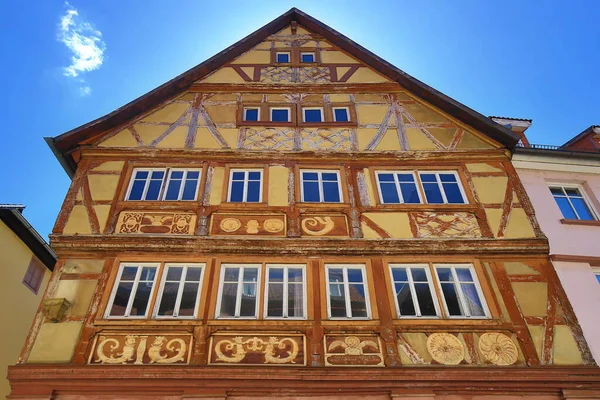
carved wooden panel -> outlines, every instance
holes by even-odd
[[[211,215],[211,227],[210,229],[211,235],[240,235],[263,236],[285,236],[286,232],[286,220],[285,215],[281,214],[224,214],[216,213]]]
[[[309,237],[348,237],[349,235],[347,217],[342,214],[301,214],[301,235]]]
[[[115,332],[98,334],[94,339],[93,350],[88,360],[88,364],[134,364],[138,365],[147,364],[165,365],[170,364],[189,364],[193,338],[191,334],[185,333],[180,334],[172,333],[151,333],[153,334]]]
[[[245,332],[247,333],[215,333],[210,339],[210,345],[209,364],[267,365],[280,365],[301,366],[305,365],[305,335],[283,332],[268,334],[256,334]]]
[[[255,150],[294,150],[294,130],[289,128],[242,128],[240,142],[240,147],[244,149]]]
[[[436,212],[414,212],[409,214],[413,224],[416,228],[416,237],[482,237],[481,232],[476,218],[474,214],[463,212],[442,213]]]
[[[331,80],[330,67],[320,67],[316,66],[308,67],[293,67],[271,66],[261,67],[260,79],[260,83],[329,83]]]
[[[301,134],[303,149],[310,150],[326,150],[351,151],[351,133],[349,129],[312,128],[314,129],[302,129]]]
[[[149,233],[156,234],[160,233],[167,234],[194,234],[197,218],[196,214],[191,213],[169,212],[124,211],[120,213],[114,233]]]
[[[358,335],[325,335],[325,364],[332,366],[384,366],[384,361],[381,342],[379,336],[374,334],[366,335],[356,334]]]

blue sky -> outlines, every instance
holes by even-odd
[[[590,125],[600,123],[600,72],[600,34],[595,23],[600,15],[600,1],[514,1],[495,2],[478,0],[396,1],[189,1],[53,1],[49,0],[26,3],[16,0],[3,0],[0,5],[1,89],[0,108],[2,144],[0,148],[0,203],[22,203],[28,206],[24,214],[45,238],[50,232],[70,182],[43,140],[44,136],[56,136],[116,109],[220,51],[294,6],[321,20],[408,73],[485,115],[509,116],[534,119],[528,135],[532,143],[561,144]],[[78,60],[72,61],[73,51],[80,51]]]

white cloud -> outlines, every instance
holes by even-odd
[[[102,33],[93,28],[91,24],[80,17],[78,11],[67,2],[65,2],[66,11],[60,20],[58,36],[58,40],[66,46],[72,54],[70,65],[63,69],[63,75],[68,77],[77,78],[80,83],[86,83],[80,75],[81,74],[99,69],[103,62],[106,45],[102,38]],[[86,85],[80,87],[82,95],[89,95],[92,89]]]

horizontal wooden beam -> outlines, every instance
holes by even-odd
[[[225,92],[244,93],[345,93],[353,94],[362,92],[377,93],[401,92],[403,89],[398,83],[365,83],[361,84],[333,83],[325,85],[321,84],[282,84],[278,83],[270,84],[253,83],[237,84],[215,83],[198,83],[191,86],[189,91],[194,92],[200,92],[223,93]]]

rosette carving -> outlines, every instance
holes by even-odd
[[[458,365],[464,358],[464,347],[461,341],[454,335],[447,333],[432,333],[427,339],[427,349],[432,358],[440,364],[449,365]]]
[[[478,345],[480,351],[488,361],[496,365],[512,365],[518,360],[518,349],[512,340],[507,336],[501,333],[493,332],[491,333],[484,333],[480,338]]]

